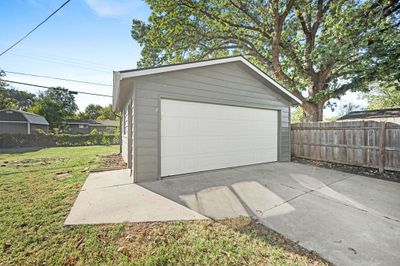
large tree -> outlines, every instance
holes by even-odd
[[[120,116],[121,115],[117,112],[113,112],[112,108],[112,104],[109,104],[109,105],[103,108],[102,109],[97,119],[102,120],[117,120]]]
[[[241,53],[262,69],[276,78],[295,95],[303,101],[302,108],[306,121],[315,121],[322,120],[324,106],[330,99],[339,97],[349,90],[358,91],[368,90],[368,83],[374,81],[391,81],[400,79],[400,37],[399,30],[400,2],[391,0],[309,0],[305,1],[285,0],[276,1],[254,0],[146,0],[152,10],[148,23],[133,19],[132,36],[142,47],[142,58],[137,66],[142,67],[210,58]]]
[[[35,94],[30,93],[23,91],[18,90],[11,87],[7,85],[7,83],[1,80],[1,78],[5,76],[5,72],[1,70],[0,69],[0,109],[12,109],[27,110],[34,102],[36,98]]]
[[[99,117],[100,113],[103,108],[101,105],[95,104],[88,104],[90,105],[86,106],[85,110],[82,114],[82,117],[85,119],[90,119],[95,120]]]
[[[45,117],[49,123],[51,128],[59,128],[63,126],[63,122],[68,118],[73,117],[78,108],[77,104],[76,106],[74,95],[72,94],[66,89],[59,87],[56,88],[53,88],[39,94],[38,100],[29,108],[29,111],[41,115]]]

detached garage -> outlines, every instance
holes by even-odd
[[[114,72],[113,109],[122,112],[121,130],[122,136],[122,155],[131,170],[135,182],[155,181],[163,177],[224,168],[270,162],[290,160],[290,123],[289,114],[291,105],[299,104],[300,100],[290,93],[268,76],[242,57],[240,56],[198,62],[142,69]]]

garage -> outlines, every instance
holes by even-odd
[[[183,101],[161,99],[161,176],[167,176],[216,169],[238,166],[277,161],[278,118],[277,111],[261,109]]]
[[[290,161],[290,107],[302,102],[278,83],[243,57],[236,56],[195,62],[119,71],[114,71],[113,105],[114,111],[121,111],[121,153],[129,168],[134,182],[149,182],[190,173],[207,171],[262,163]]]

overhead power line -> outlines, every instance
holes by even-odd
[[[88,84],[102,86],[112,87],[112,85],[110,84],[99,83],[86,81],[72,79],[68,79],[64,78],[50,76],[33,74],[21,72],[9,71],[4,71],[7,73],[11,74],[28,76],[45,78],[57,80],[67,81],[72,82]]]
[[[66,60],[59,57],[49,57],[41,55],[35,55],[29,54],[29,55],[10,52],[9,55],[11,55],[26,58],[33,60],[35,60],[52,63],[61,65],[70,66],[77,68],[88,70],[90,70],[98,72],[109,73],[112,71],[112,67],[106,68],[102,66],[96,66],[96,64],[84,63],[83,61],[77,60]]]
[[[55,87],[51,87],[42,85],[35,84],[23,82],[13,81],[9,80],[1,79],[1,81],[5,82],[18,84],[23,85],[48,89],[55,89]],[[111,97],[113,96],[109,95],[93,93],[86,92],[74,90],[70,90],[68,89],[69,92],[73,94],[84,94],[96,96],[107,97]]]
[[[26,38],[37,29],[47,21],[60,10],[67,4],[72,0],[67,0],[57,9],[52,13],[44,20],[20,39],[8,48],[1,53],[0,56],[0,57],[17,45]]]

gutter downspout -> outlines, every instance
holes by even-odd
[[[30,121],[29,123],[28,121],[27,126],[27,134],[30,135],[31,133]]]

